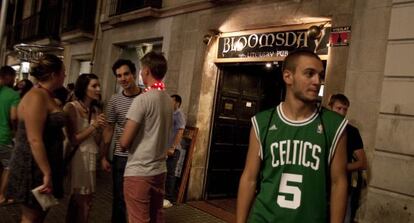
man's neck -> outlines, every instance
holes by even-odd
[[[6,84],[3,80],[0,80],[0,86],[5,86],[10,87],[10,86]]]
[[[138,86],[134,85],[132,87],[124,89],[123,93],[125,94],[123,95],[130,96],[131,96],[139,94],[141,90]]]
[[[308,118],[313,114],[314,114],[316,107],[316,103],[310,102],[304,102],[300,100],[296,99],[298,100],[287,100],[280,105],[282,105],[281,107],[284,114],[285,115],[291,120],[298,121],[304,120]]]
[[[156,79],[150,77],[147,83],[147,87],[151,87],[153,85],[158,82]]]

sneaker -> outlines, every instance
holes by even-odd
[[[165,199],[163,201],[163,208],[169,208],[173,206],[173,205],[169,200]]]

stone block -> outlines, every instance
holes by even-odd
[[[348,65],[348,70],[354,70],[374,72],[383,72],[385,60],[386,46],[387,41],[385,39],[381,40],[357,39],[351,39],[351,47],[349,60]],[[353,46],[355,43],[356,47]]]
[[[189,105],[190,96],[192,88],[191,87],[193,83],[193,76],[197,74],[194,73],[195,60],[199,59],[200,58],[196,58],[196,51],[193,47],[192,49],[188,49],[183,51],[182,54],[182,58],[180,68],[180,75],[178,81],[178,85],[179,93],[183,99],[182,109],[187,113],[188,103]]]
[[[392,41],[388,43],[386,56],[384,76],[414,76],[414,41],[400,41],[396,42]]]
[[[390,113],[408,115],[414,115],[414,102],[410,96],[414,94],[414,80],[412,79],[398,78],[400,79],[390,79],[388,78],[383,81],[382,96],[380,111],[384,113]]]
[[[378,120],[378,124],[376,142],[376,148],[381,150],[393,152],[393,153],[406,154],[414,156],[414,144],[409,140],[414,134],[414,118],[410,117],[398,116],[384,115],[380,115],[380,117]]]
[[[391,153],[377,151],[374,155],[372,162],[372,166],[376,167],[371,170],[372,175],[370,185],[385,190],[410,196],[414,196],[414,178],[411,176],[414,171],[414,156],[399,155]]]
[[[414,21],[414,2],[411,3],[395,5],[392,9],[391,14],[391,18],[389,34],[389,39],[405,39],[414,38],[414,28],[408,28],[413,26],[412,21]]]
[[[414,208],[414,198],[381,190],[371,188],[368,192],[366,202],[363,208],[369,210],[359,214],[363,215],[364,219],[357,222],[364,223],[388,223],[392,222],[405,223],[409,223],[414,222],[413,212]]]
[[[367,8],[371,8],[371,9],[375,8],[386,7],[391,7],[392,3],[392,0],[366,0],[367,4],[366,2]]]
[[[352,13],[352,12],[354,8],[354,1],[338,1],[326,0],[322,0],[317,4],[319,4],[320,12],[324,14],[325,15],[329,14],[331,15],[335,14],[348,13]]]

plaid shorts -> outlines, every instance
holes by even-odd
[[[1,145],[0,143],[0,161],[1,165],[4,169],[8,169],[9,161],[12,153],[12,149],[13,149],[12,145]]]

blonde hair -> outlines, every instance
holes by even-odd
[[[51,78],[52,73],[57,73],[61,71],[63,67],[63,63],[56,55],[50,54],[45,54],[42,56],[37,60],[31,63],[30,70],[30,75],[34,77],[39,81],[45,81]]]

